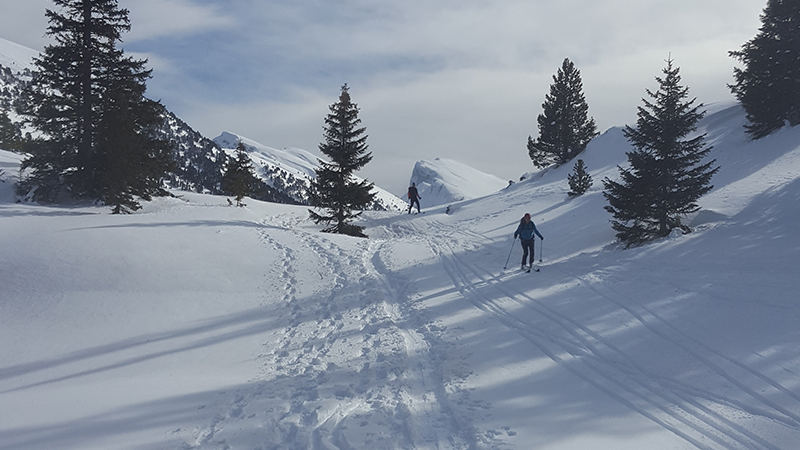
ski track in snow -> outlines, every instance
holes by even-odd
[[[720,448],[730,449],[781,450],[778,446],[751,432],[733,418],[757,416],[800,430],[800,416],[789,408],[777,403],[761,393],[770,390],[778,391],[796,411],[800,405],[800,397],[765,374],[723,355],[682,333],[645,306],[634,307],[635,301],[622,302],[617,299],[625,295],[603,282],[600,274],[591,277],[564,274],[629,315],[656,337],[672,344],[682,352],[694,358],[709,370],[762,405],[758,408],[717,392],[705,391],[681,381],[663,377],[638,363],[601,334],[525,292],[514,290],[504,283],[505,274],[495,274],[461,256],[464,252],[463,243],[476,238],[486,241],[486,237],[467,230],[459,229],[463,236],[449,237],[455,233],[433,221],[429,221],[431,239],[427,240],[439,257],[446,272],[463,296],[479,308],[514,330],[555,362],[618,401],[700,449],[709,450]],[[533,313],[528,316],[520,313],[519,306]],[[486,294],[486,287],[491,287],[496,294]],[[556,264],[547,271],[559,270]],[[758,390],[751,386],[764,386]]]
[[[442,356],[431,347],[438,334],[414,314],[403,288],[382,262],[382,253],[390,250],[391,242],[384,240],[360,240],[350,248],[339,246],[328,235],[311,234],[292,230],[292,218],[272,217],[261,232],[261,239],[267,249],[278,253],[285,265],[272,269],[275,291],[283,293],[281,300],[290,325],[279,332],[281,337],[267,342],[280,342],[260,356],[262,371],[252,382],[256,387],[239,391],[224,409],[228,413],[216,416],[207,426],[196,428],[190,443],[185,440],[182,449],[228,448],[238,441],[253,441],[241,431],[248,428],[260,430],[258,439],[263,449],[346,449],[359,448],[382,449],[472,449],[497,447],[478,446],[475,430],[465,415],[457,416],[451,409],[441,367]],[[302,295],[300,271],[316,271],[321,283]],[[339,367],[334,361],[348,360],[347,367]]]
[[[583,289],[641,328],[719,378],[728,389],[712,389],[661,374],[631,356],[603,332],[536,297],[534,290],[519,290],[516,284],[507,283],[517,272],[493,273],[469,256],[487,236],[464,227],[447,226],[431,217],[394,222],[380,229],[388,238],[352,241],[294,230],[297,218],[279,216],[268,219],[260,233],[266,250],[277,252],[284,264],[269,271],[288,325],[268,342],[279,342],[259,356],[262,370],[251,382],[254,387],[241,390],[207,426],[195,429],[191,443],[185,441],[182,449],[232,448],[237,441],[252,442],[247,430],[256,430],[261,449],[498,449],[507,448],[498,433],[479,431],[473,423],[473,410],[486,406],[469,400],[469,393],[461,388],[464,378],[444,373],[446,343],[440,329],[422,319],[406,291],[406,282],[383,264],[395,244],[407,242],[428,246],[462,297],[518,334],[560,367],[698,449],[784,450],[748,429],[743,421],[766,420],[800,431],[800,396],[771,377],[688,336],[654,311],[604,281],[607,274],[600,270],[583,275],[570,274],[556,262],[543,266],[548,274],[573,287]],[[300,284],[311,278],[320,278],[313,287]],[[781,402],[769,397],[768,392],[780,394]],[[310,277],[303,271],[316,271],[316,277]],[[650,283],[666,283],[654,276]]]
[[[749,410],[754,415],[761,415],[796,428],[800,428],[800,416],[759,393],[776,390],[788,400],[792,400],[795,405],[800,404],[800,395],[791,391],[766,375],[732,358],[727,357],[677,329],[652,310],[643,305],[639,305],[639,312],[635,308],[613,300],[617,298],[624,298],[623,294],[600,279],[589,281],[584,277],[576,277],[587,287],[626,311],[649,330],[661,338],[674,344],[703,363],[708,368],[752,398],[766,406],[766,409],[758,410],[732,399],[724,399],[729,404],[739,403],[739,407]],[[651,284],[659,282],[655,279],[650,279]]]

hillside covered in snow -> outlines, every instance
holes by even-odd
[[[214,142],[232,156],[241,141],[254,164],[256,175],[271,187],[290,196],[297,202],[306,203],[308,199],[307,191],[311,180],[316,177],[316,170],[319,165],[317,157],[305,150],[293,148],[275,149],[252,140],[229,132],[224,132],[219,136],[214,138]],[[372,190],[375,194],[375,200],[369,209],[396,211],[401,210],[405,207],[405,203],[398,197],[377,186]]]
[[[29,48],[4,39],[0,37],[0,64],[9,70],[10,72],[17,73],[33,70],[33,59],[38,56],[38,52]]]
[[[496,192],[503,188],[507,187],[509,183],[493,175],[487,174],[454,160],[437,158],[431,161],[427,160],[418,161],[413,168],[410,181],[416,184],[419,194],[423,198],[425,206],[438,206],[485,196]]]
[[[373,211],[361,217],[370,240],[326,234],[309,221],[306,207],[247,201],[247,208],[228,207],[224,197],[176,191],[176,198],[158,198],[133,215],[115,216],[99,205],[43,206],[15,203],[11,191],[20,155],[0,151],[0,431],[3,450],[440,449],[789,450],[800,442],[800,313],[797,273],[800,239],[795,229],[800,215],[800,128],[787,128],[759,141],[748,141],[742,129],[744,111],[737,106],[709,115],[700,123],[720,169],[691,224],[694,230],[626,251],[615,243],[599,180],[616,177],[629,148],[619,128],[598,136],[581,156],[596,183],[585,196],[568,198],[567,166],[542,172],[492,194],[458,202],[448,215],[443,204],[420,215]],[[523,213],[529,212],[546,240],[536,242],[541,272],[527,274],[517,269],[521,252],[511,235]]]

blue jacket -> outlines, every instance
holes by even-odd
[[[534,233],[541,239],[543,239],[542,235],[538,231],[533,221],[531,220],[526,224],[522,220],[514,234],[515,239],[519,236],[521,240],[529,241],[534,239]]]

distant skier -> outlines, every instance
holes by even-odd
[[[514,234],[515,239],[519,237],[523,249],[523,253],[521,267],[523,270],[526,268],[525,263],[529,254],[529,266],[533,266],[534,259],[534,248],[535,238],[534,234],[543,240],[543,236],[540,234],[532,220],[529,213],[525,213],[519,225]]]
[[[416,204],[419,214],[421,212],[419,200],[421,198],[418,193],[415,183],[412,183],[408,190],[408,197],[410,201],[409,207],[408,214],[410,214],[413,206]]]

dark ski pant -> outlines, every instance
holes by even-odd
[[[410,201],[410,203],[408,212],[410,215],[413,206],[416,204],[418,211],[418,213],[421,212],[420,207],[419,199],[413,198]]]
[[[532,265],[534,261],[534,249],[535,239],[527,240],[520,239],[523,251],[522,261],[521,265],[525,265],[526,260],[530,254],[528,265]]]

